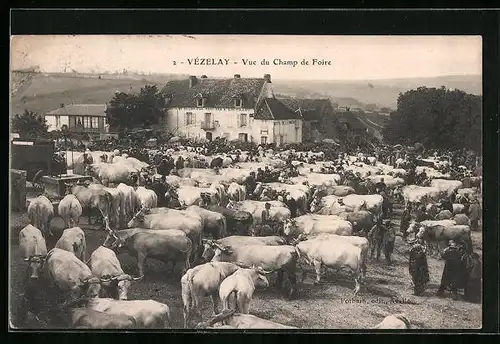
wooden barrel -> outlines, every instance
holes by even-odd
[[[21,170],[11,169],[11,195],[10,193],[11,201],[11,207],[12,211],[17,212],[24,212],[26,209],[26,187],[27,171]]]

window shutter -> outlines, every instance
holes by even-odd
[[[238,114],[237,117],[237,127],[239,128],[241,125],[241,114]]]
[[[186,112],[184,115],[184,125],[187,125],[188,123],[188,115]]]
[[[192,120],[192,124],[195,124],[196,122],[196,113],[193,113],[192,116],[193,117]]]

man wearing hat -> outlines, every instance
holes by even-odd
[[[411,219],[412,208],[411,207],[411,203],[408,203],[405,208],[402,214],[400,224],[400,230],[403,236],[405,239],[407,235],[407,231],[409,227]]]
[[[383,223],[382,219],[379,217],[375,225],[371,229],[368,234],[368,239],[370,244],[371,250],[370,258],[373,258],[376,249],[377,252],[376,259],[379,260],[382,247],[382,243],[384,239],[385,233],[387,230],[386,226]]]
[[[158,200],[157,205],[158,203],[158,207],[167,207],[167,204],[166,200],[165,195],[168,190],[164,182],[164,180],[165,180],[163,176],[159,174],[155,174],[153,177],[153,181],[151,187],[152,190],[156,193]]]
[[[396,234],[395,231],[395,227],[390,220],[391,219],[386,219],[385,221],[384,219],[385,232],[382,241],[382,245],[387,264],[392,264],[392,261],[391,256],[394,250],[394,246]]]
[[[470,226],[471,230],[476,231],[479,229],[479,221],[481,214],[481,210],[478,199],[474,198],[469,208],[468,212],[470,221]]]
[[[93,162],[93,158],[91,154],[91,151],[87,148],[86,148],[83,155],[83,162],[84,172],[86,176],[88,171],[89,171],[90,167]]]

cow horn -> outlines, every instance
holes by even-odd
[[[30,261],[30,258],[24,258],[24,261]]]
[[[138,281],[143,279],[144,277],[144,275],[140,275],[142,276],[135,277],[131,277],[133,281]]]
[[[259,265],[256,269],[259,273],[264,274],[269,274],[273,272],[271,271],[264,270],[261,266],[260,267]]]

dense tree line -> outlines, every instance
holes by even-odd
[[[423,143],[425,147],[443,149],[456,149],[467,148],[480,152],[482,144],[482,96],[468,94],[460,90],[447,90],[444,86],[440,88],[432,88],[420,87],[415,90],[411,90],[399,95],[397,103],[397,110],[391,114],[390,118],[384,130],[384,139],[389,143],[411,144],[417,142]]]
[[[46,138],[48,135],[48,126],[44,117],[37,114],[31,111],[25,110],[23,114],[17,114],[12,118],[11,123],[11,132],[19,134],[21,138],[31,139],[40,138]]]
[[[163,96],[156,86],[147,85],[140,90],[139,94],[132,94],[121,92],[116,92],[106,111],[107,121],[111,128],[121,131],[134,128],[149,128],[151,125],[158,124],[160,117],[164,114],[163,110],[165,102]]]

